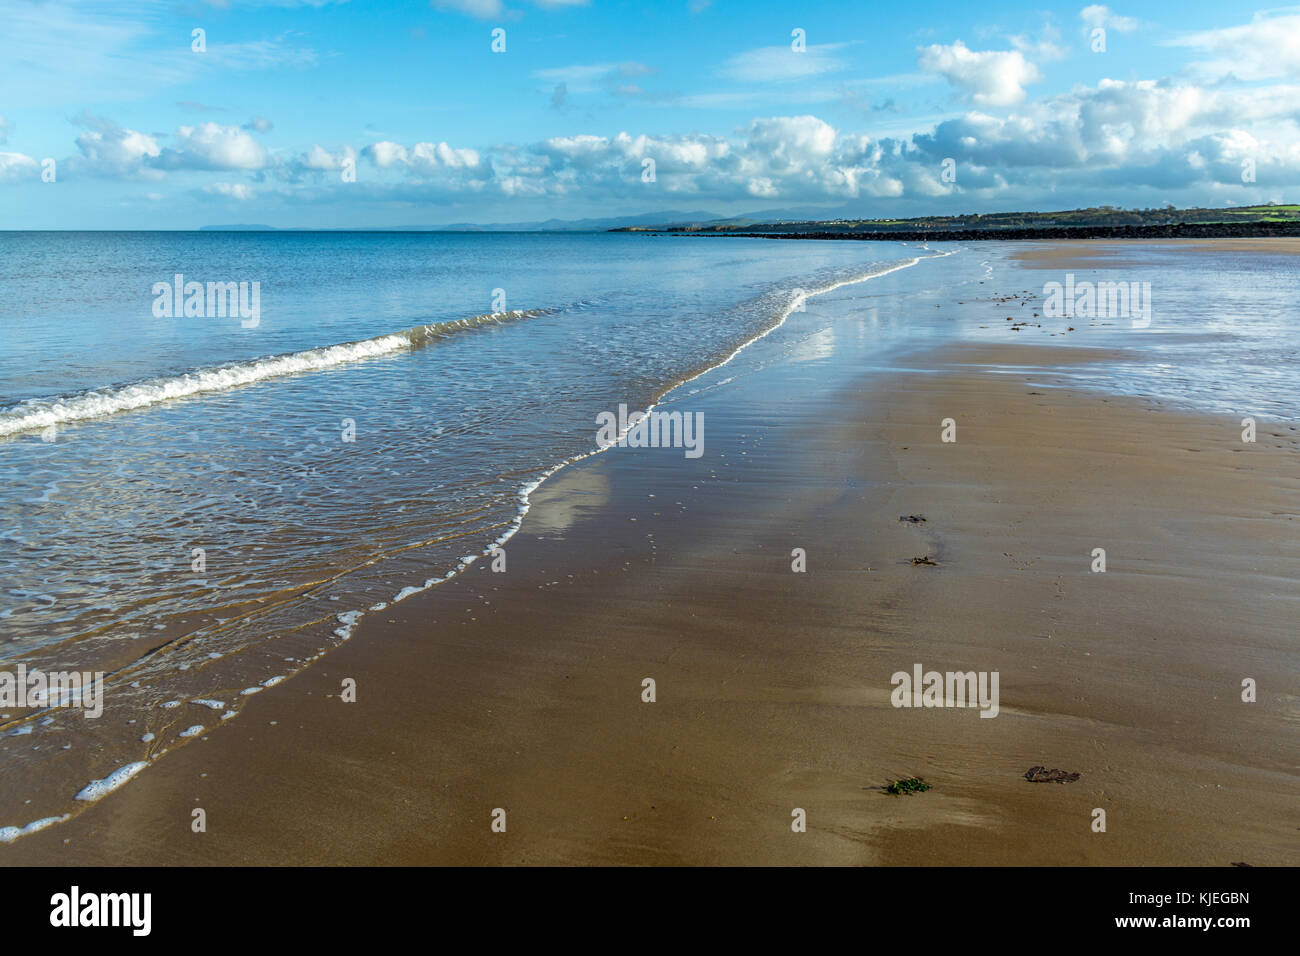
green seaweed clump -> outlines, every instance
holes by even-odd
[[[918,793],[931,789],[931,785],[927,783],[921,778],[913,777],[896,781],[885,788],[887,792],[894,795]]]

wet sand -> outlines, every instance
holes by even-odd
[[[1040,365],[1105,360],[1099,350],[964,345],[916,355],[889,374],[863,374],[853,388],[819,392],[775,365],[749,376],[739,395],[786,394],[782,403],[743,402],[723,388],[708,412],[707,454],[694,461],[671,449],[617,449],[567,468],[542,486],[499,574],[485,558],[456,580],[365,619],[351,640],[303,674],[251,699],[238,720],[175,752],[71,821],[0,848],[3,863],[300,864],[1294,864],[1299,860],[1296,619],[1300,619],[1300,433],[1261,421],[1258,442],[1244,445],[1236,420],[1172,412],[1149,402],[1056,388]],[[892,707],[890,676],[920,663],[926,670],[999,671],[1001,713]],[[1029,784],[1022,775],[1034,764],[1081,773],[1076,783]],[[922,795],[891,797],[881,787],[916,774],[934,786]],[[1242,679],[1258,681],[1258,702],[1241,701]],[[941,419],[956,421],[957,442],[941,442]],[[791,571],[793,548],[807,550],[807,572]],[[791,832],[794,809],[807,811],[807,833]],[[339,699],[343,679],[356,680],[356,703]],[[1097,547],[1107,551],[1106,573],[1089,570]],[[191,832],[193,809],[206,811],[207,832]],[[491,831],[493,809],[506,810],[506,833]],[[656,702],[642,702],[644,678],[655,680]],[[1094,808],[1106,810],[1106,832],[1093,832]]]
[[[1100,240],[1027,241],[1022,249],[1013,250],[1009,257],[1025,268],[1040,269],[1078,268],[1076,269],[1127,267],[1143,263],[1140,257],[1143,249],[1175,250],[1181,253],[1220,253],[1225,252],[1300,255],[1300,237],[1251,237],[1224,239],[1145,239],[1120,242]]]

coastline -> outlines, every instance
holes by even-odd
[[[1019,241],[1052,243],[1089,241],[1114,242],[1187,241],[1191,240],[1220,241],[1252,240],[1263,243],[1300,238],[1300,223],[1280,221],[1275,222],[1219,223],[1189,223],[1150,225],[1090,226],[1062,226],[1007,228],[914,229],[773,231],[766,225],[746,229],[669,227],[660,228],[628,227],[611,231],[651,233],[675,236],[753,238],[791,240],[836,240],[926,242]]]
[[[1262,429],[1259,444],[1242,448],[1235,421],[1049,385],[1048,365],[1105,359],[1100,350],[961,344],[914,355],[888,373],[857,374],[851,387],[819,388],[815,371],[774,364],[707,396],[710,453],[694,462],[671,449],[619,449],[570,464],[537,489],[500,575],[480,560],[455,579],[364,619],[350,641],[295,678],[249,701],[240,721],[176,752],[75,819],[0,849],[10,863],[885,864],[1266,864],[1295,862],[1294,830],[1285,820],[1297,793],[1293,738],[1296,669],[1289,641],[1294,612],[1297,432]],[[924,667],[1001,672],[1001,714],[991,721],[965,710],[903,710],[890,706],[891,673]],[[1073,784],[1030,785],[1021,775],[1036,763],[1082,773]],[[935,785],[927,794],[892,798],[878,788],[913,774]],[[1103,575],[1087,568],[1092,547],[1105,546],[1112,565]],[[1260,680],[1258,704],[1237,700],[1242,675]],[[792,808],[808,810],[808,833],[790,833]],[[939,442],[941,418],[956,419],[958,442]],[[807,549],[808,572],[791,573],[791,548]],[[191,807],[207,811],[208,832],[190,832]],[[1095,807],[1108,809],[1108,833],[1089,829]],[[340,681],[357,680],[357,703],[339,700]],[[507,810],[507,833],[490,832],[490,812]],[[659,699],[644,704],[641,681],[653,676]]]

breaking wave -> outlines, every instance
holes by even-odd
[[[148,407],[172,400],[207,393],[219,392],[276,377],[333,367],[415,348],[463,330],[535,317],[556,311],[548,308],[484,314],[472,317],[422,325],[368,339],[200,369],[178,375],[159,377],[65,395],[31,399],[0,409],[0,438],[57,425]]]

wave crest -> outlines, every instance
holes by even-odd
[[[465,330],[493,324],[501,324],[547,314],[556,310],[534,309],[493,313],[424,325],[363,340],[256,359],[65,395],[30,399],[0,410],[0,438],[71,422],[79,421],[152,406],[174,399],[227,390],[281,376],[327,368],[414,348]]]

